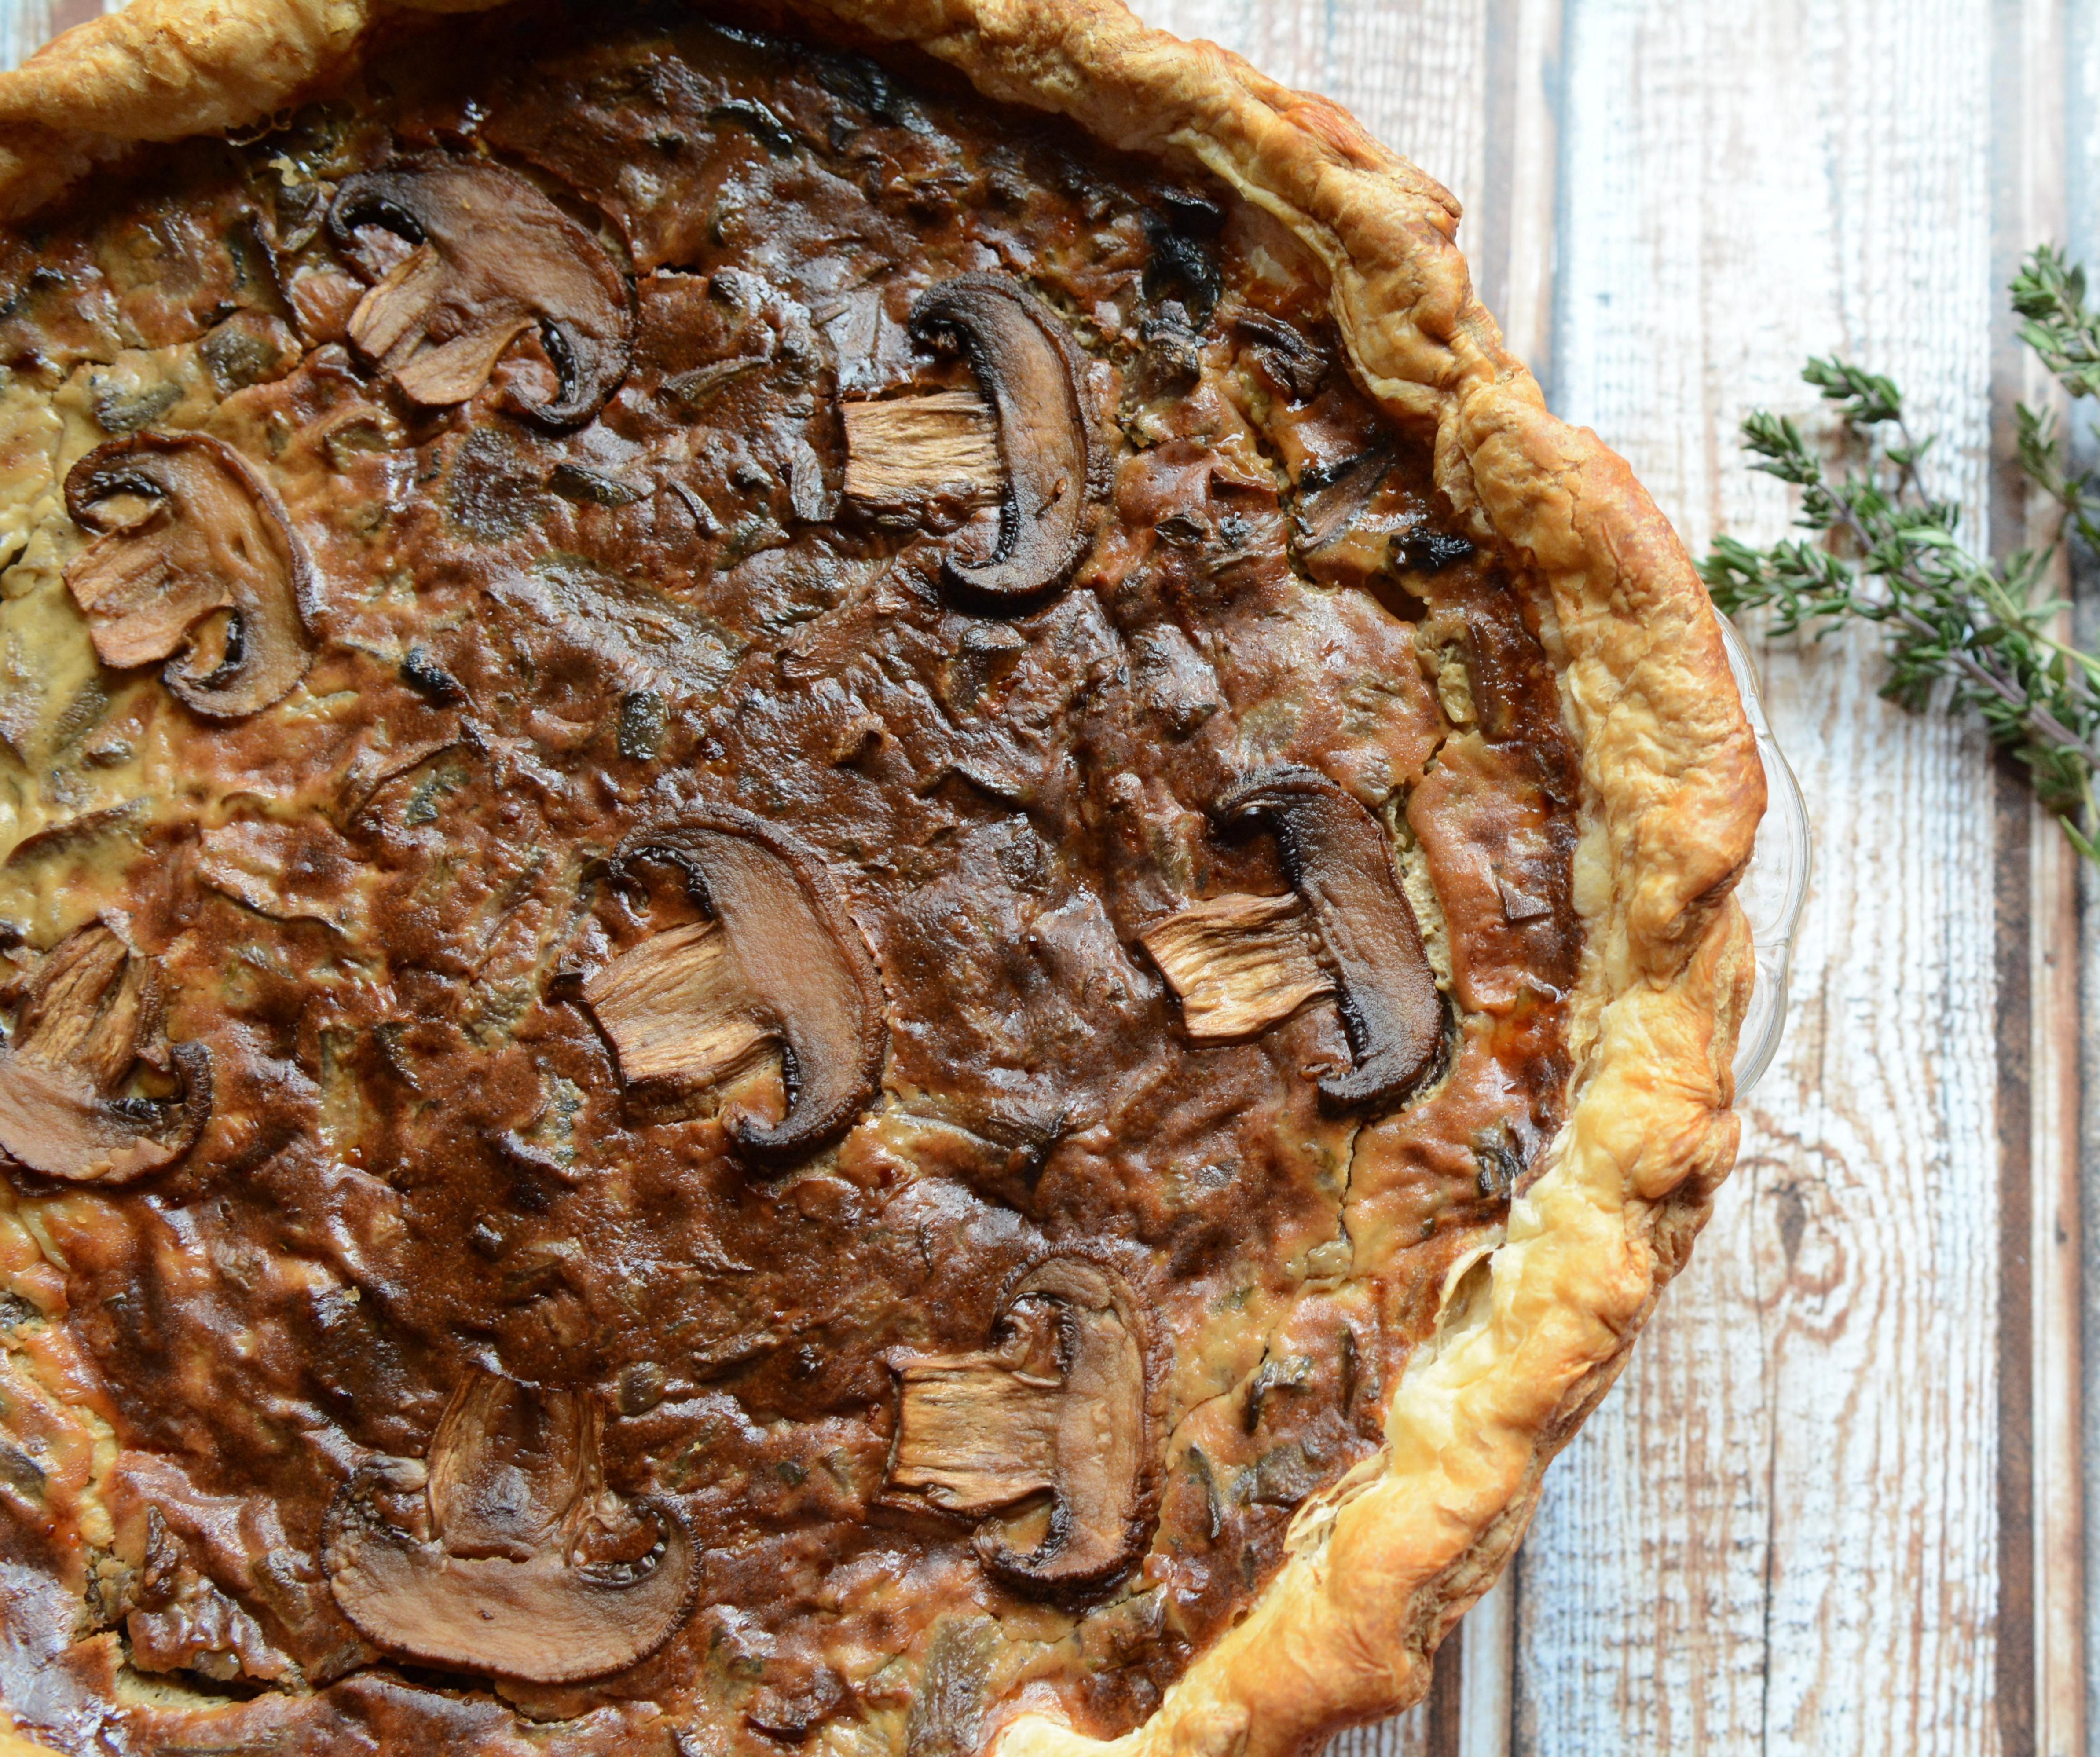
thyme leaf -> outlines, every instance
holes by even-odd
[[[1809,535],[1759,548],[1723,535],[1700,567],[1717,605],[1728,614],[1767,608],[1776,633],[1820,637],[1852,623],[1878,624],[1889,670],[1882,694],[1917,711],[1927,708],[1943,685],[1954,707],[1977,714],[1994,746],[2013,755],[2081,856],[2100,864],[2100,656],[2058,639],[2053,631],[2067,605],[2046,590],[2057,549],[2072,536],[2100,553],[2100,488],[2093,469],[2080,468],[2054,416],[2022,403],[2016,412],[2018,456],[2024,473],[2060,510],[2058,532],[2048,547],[1991,561],[1962,541],[1959,504],[1935,495],[1926,469],[1935,438],[1913,433],[1895,383],[1842,359],[1811,359],[1802,375],[1838,417],[1833,443],[1812,447],[1793,419],[1758,411],[1742,425],[1753,467],[1800,490],[1797,526]],[[2010,287],[2023,337],[2073,402],[2100,398],[2100,314],[2088,304],[2085,271],[2046,246],[2030,257]]]

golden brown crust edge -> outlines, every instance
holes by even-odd
[[[1527,1521],[1544,1465],[1608,1385],[1663,1283],[1679,1264],[1736,1147],[1730,1061],[1750,967],[1747,929],[1730,893],[1764,805],[1763,777],[1702,588],[1676,535],[1622,463],[1590,434],[1558,422],[1471,292],[1450,196],[1327,103],[1284,90],[1223,51],[1145,29],[1115,0],[793,0],[801,11],[947,61],[992,98],[1061,112],[1111,144],[1198,162],[1289,226],[1326,266],[1335,313],[1362,381],[1395,416],[1435,427],[1439,482],[1479,536],[1501,543],[1551,590],[1554,650],[1586,785],[1576,890],[1589,941],[1577,998],[1575,1105],[1538,1182],[1513,1208],[1507,1240],[1452,1290],[1435,1337],[1408,1366],[1388,1410],[1385,1458],[1300,1510],[1283,1570],[1241,1623],[1191,1667],[1146,1725],[1106,1746],[1039,1714],[1020,1713],[998,1741],[1002,1757],[1069,1757],[1111,1750],[1135,1757],[1282,1757],[1343,1723],[1391,1712],[1423,1694],[1436,1641],[1491,1579]],[[126,143],[245,126],[350,69],[383,0],[137,0],[127,10],[74,31],[0,82],[0,217],[20,219]],[[479,11],[503,0],[406,0],[404,11]],[[0,1751],[39,1750],[0,1733]]]

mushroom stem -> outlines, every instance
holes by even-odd
[[[757,1017],[726,934],[718,921],[703,921],[654,936],[599,971],[585,984],[584,998],[614,1047],[621,1078],[631,1085],[665,1081],[704,1088],[725,1085],[753,1068],[770,1049],[770,1033]]]
[[[943,500],[962,509],[994,504],[1001,499],[1004,480],[993,415],[981,398],[970,391],[938,391],[881,401],[846,401],[840,405],[846,446],[845,491],[848,497],[874,509],[913,509]]]
[[[1198,902],[1161,920],[1139,938],[1181,1002],[1184,1026],[1191,1040],[1200,1042],[1228,1041],[1254,1036],[1288,1017],[1307,1002],[1334,992],[1334,980],[1321,965],[1319,943],[1299,897],[1230,895]]]
[[[892,1488],[920,1495],[941,1511],[964,1518],[982,1518],[1048,1492],[1054,1487],[1058,1417],[1065,1392],[1061,1373],[1028,1371],[1029,1347],[1018,1332],[1037,1313],[1011,1314],[1021,1347],[953,1357],[901,1357],[893,1364],[899,1386],[899,1420],[888,1477]]]

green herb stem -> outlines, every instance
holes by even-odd
[[[1881,624],[1890,671],[1882,693],[1916,710],[1930,706],[1936,684],[1951,681],[1954,705],[1978,712],[1993,744],[2015,756],[2081,855],[2100,862],[2100,656],[2058,639],[2049,624],[2067,605],[2038,595],[2058,550],[2072,538],[2100,552],[2100,490],[2093,471],[2075,469],[2069,446],[2050,416],[2020,406],[2017,448],[2023,472],[2060,509],[2059,528],[2048,547],[1994,561],[1975,555],[1959,540],[1960,508],[1931,494],[1923,465],[1935,440],[1914,434],[1894,381],[1838,359],[1815,359],[1802,376],[1841,416],[1842,436],[1820,455],[1791,419],[1759,411],[1743,424],[1753,467],[1800,489],[1798,526],[1812,535],[1758,548],[1723,535],[1701,568],[1719,607],[1729,613],[1770,607],[1777,633],[1827,632],[1848,622]],[[2100,316],[2087,304],[2085,273],[2051,249],[2031,257],[2010,288],[2024,340],[2074,402],[2100,397]]]

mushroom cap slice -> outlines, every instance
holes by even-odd
[[[1082,390],[1083,355],[1065,328],[1043,303],[1016,281],[994,274],[967,274],[934,285],[917,298],[908,318],[911,333],[923,340],[943,333],[958,337],[995,410],[1006,477],[996,548],[988,560],[969,564],[944,555],[943,575],[954,587],[995,599],[1023,600],[1063,584],[1085,553],[1102,463]]]
[[[634,315],[627,283],[602,244],[524,178],[489,161],[431,152],[345,178],[329,213],[329,235],[373,284],[351,315],[350,339],[417,403],[436,408],[466,401],[486,384],[501,356],[523,332],[536,324],[561,381],[555,396],[542,403],[515,399],[523,412],[551,425],[574,425],[593,416],[626,375]],[[360,229],[375,227],[394,233],[415,247],[390,270],[359,242]]]
[[[210,1114],[212,1098],[211,1058],[202,1044],[178,1044],[169,1056],[183,1089],[180,1099],[160,1105],[122,1100],[121,1088],[160,1026],[158,996],[152,966],[99,923],[76,931],[47,955],[30,986],[12,1039],[0,1052],[0,1146],[12,1160],[38,1173],[76,1182],[125,1183],[174,1162],[193,1145]]]
[[[1395,874],[1385,834],[1365,808],[1338,784],[1309,768],[1283,767],[1259,773],[1219,803],[1213,811],[1221,819],[1260,819],[1274,830],[1295,887],[1310,909],[1339,984],[1338,1000],[1355,1063],[1347,1072],[1323,1076],[1318,1085],[1323,1098],[1338,1107],[1388,1108],[1398,1103],[1436,1071],[1445,1048],[1445,1006],[1414,916]]]
[[[1064,1383],[1055,1450],[1055,1487],[1048,1532],[1034,1551],[1014,1550],[996,1520],[981,1526],[974,1543],[989,1570],[1021,1588],[1036,1591],[1092,1591],[1110,1583],[1136,1562],[1149,1526],[1154,1439],[1148,1403],[1143,1333],[1129,1288],[1113,1270],[1081,1257],[1052,1257],[1022,1277],[1008,1299],[1009,1309],[1035,1300],[1053,1307]]]
[[[742,1152],[762,1161],[781,1162],[803,1157],[841,1135],[878,1091],[887,1034],[880,983],[871,954],[818,855],[788,834],[740,812],[720,809],[639,832],[620,847],[615,865],[651,859],[670,862],[682,870],[696,902],[721,926],[739,984],[758,1019],[781,1043],[791,1104],[776,1125],[738,1111],[729,1117],[729,1132]]]
[[[998,1320],[1006,1345],[990,1353],[952,1357],[898,1357],[890,1363],[900,1381],[899,1416],[889,1468],[889,1484],[952,1515],[980,1521],[973,1543],[987,1569],[1017,1589],[1037,1595],[1083,1596],[1114,1583],[1143,1553],[1156,1508],[1158,1439],[1141,1311],[1126,1280],[1111,1267],[1084,1257],[1060,1254],[1023,1273],[1008,1292]],[[1049,1493],[1049,1528],[1031,1550],[1016,1548],[1007,1513]]]
[[[100,534],[65,569],[66,584],[90,621],[91,640],[103,663],[123,669],[169,658],[162,676],[171,693],[196,711],[216,720],[243,717],[277,702],[303,677],[311,658],[304,620],[312,608],[313,580],[307,554],[275,492],[232,448],[205,435],[143,433],[98,447],[76,462],[64,481],[68,511],[82,528]],[[200,624],[226,612],[223,634],[215,641],[200,634]],[[142,503],[129,517],[111,517],[112,502]]]
[[[369,1464],[351,1478],[329,1508],[322,1557],[337,1603],[357,1629],[382,1647],[426,1662],[549,1684],[571,1684],[627,1669],[659,1649],[688,1615],[698,1576],[691,1533],[675,1507],[647,1497],[628,1505],[655,1531],[649,1549],[636,1560],[600,1563],[571,1559],[588,1523],[602,1508],[596,1402],[583,1391],[540,1389],[475,1369],[457,1392],[432,1438],[428,1465]],[[423,1488],[430,1538],[388,1519],[375,1499],[381,1490]]]
[[[667,1503],[646,1499],[633,1504],[660,1527],[657,1545],[639,1562],[606,1564],[575,1563],[548,1551],[521,1562],[502,1557],[454,1557],[438,1544],[421,1543],[372,1512],[368,1499],[360,1492],[339,1501],[332,1517],[327,1550],[334,1598],[350,1621],[377,1645],[430,1663],[554,1684],[578,1682],[625,1670],[660,1649],[687,1616],[697,1576],[691,1536],[682,1517]]]

